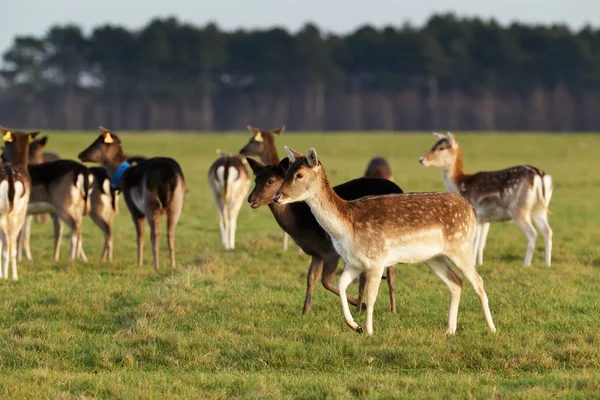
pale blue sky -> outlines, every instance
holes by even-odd
[[[516,20],[525,22],[549,24],[555,22],[565,23],[574,28],[579,28],[587,23],[600,27],[600,1],[596,0],[421,0],[412,1],[392,0],[10,0],[4,0],[1,8],[3,26],[0,32],[0,52],[4,52],[16,34],[28,34],[43,35],[51,25],[59,23],[75,23],[81,26],[88,32],[95,26],[105,23],[119,24],[132,28],[140,28],[153,17],[175,16],[184,21],[200,24],[213,21],[223,28],[230,29],[239,27],[252,28],[280,25],[296,31],[304,22],[311,21],[327,31],[345,33],[366,22],[380,27],[387,24],[400,25],[407,20],[416,25],[421,25],[432,13],[451,11],[463,16],[493,17],[505,24]]]

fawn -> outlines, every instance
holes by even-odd
[[[548,208],[553,190],[552,177],[536,167],[528,165],[521,165],[502,170],[481,172],[471,175],[465,174],[461,149],[454,135],[448,132],[447,136],[434,133],[437,140],[431,150],[419,159],[421,165],[439,167],[442,171],[442,176],[447,191],[459,194],[470,202],[475,209],[477,217],[477,227],[473,252],[477,255],[479,265],[483,264],[483,252],[490,226],[490,222],[514,220],[527,236],[528,244],[523,267],[530,267],[537,237],[537,233],[532,224],[532,220],[543,234],[545,242],[545,265],[551,266],[552,237],[553,233],[548,221]]]
[[[322,163],[318,160],[316,151],[311,148],[305,156],[286,147],[286,151],[293,162],[286,174],[285,180],[273,198],[279,204],[305,201],[318,222],[329,235],[336,250],[345,261],[345,267],[338,284],[341,302],[346,324],[357,332],[362,333],[362,328],[353,318],[349,308],[346,293],[347,286],[363,271],[367,273],[367,301],[366,330],[368,334],[373,334],[373,309],[385,266],[401,263],[423,263],[450,288],[450,302],[447,333],[454,334],[456,330],[458,308],[463,280],[452,270],[452,265],[459,269],[472,284],[480,300],[489,330],[495,331],[482,279],[476,271],[472,251],[477,219],[472,206],[460,196],[452,193],[417,193],[370,196],[355,200],[347,201],[339,197],[332,188]]]

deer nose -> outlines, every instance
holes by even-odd
[[[281,197],[281,195],[278,191],[273,197],[274,202],[277,203],[278,203]]]
[[[419,156],[419,161],[422,165],[424,161],[424,157],[422,156],[420,158]]]

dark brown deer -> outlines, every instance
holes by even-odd
[[[365,172],[365,177],[372,177],[381,178],[393,181],[393,178],[390,165],[384,158],[378,157],[374,157],[369,163]]]
[[[0,165],[0,241],[2,253],[2,278],[8,279],[8,265],[11,264],[12,280],[18,280],[17,265],[17,239],[25,220],[31,187],[28,169],[28,146],[39,132],[26,133],[20,132],[14,132],[4,127],[0,127],[5,145],[10,145],[14,150],[15,158],[11,159],[12,165]]]
[[[128,208],[132,216],[136,230],[138,253],[138,265],[143,265],[143,243],[144,217],[150,225],[154,267],[155,271],[159,272],[159,227],[160,219],[163,214],[167,214],[167,235],[171,269],[175,268],[175,234],[176,226],[182,212],[186,190],[186,186],[184,176],[180,166],[174,159],[165,157],[156,157],[150,158],[134,166],[130,166],[121,145],[121,139],[113,132],[100,126],[101,133],[93,143],[78,155],[79,159],[84,162],[102,163],[106,167],[108,174],[111,178],[111,186],[123,193]]]
[[[29,149],[29,160],[30,164],[40,164],[44,162],[56,161],[60,159],[57,153],[51,152],[46,152],[45,149],[47,145],[48,141],[48,135],[41,138],[37,138],[30,144]],[[36,214],[35,217],[36,222],[42,224],[46,222],[46,218],[48,214]],[[21,256],[19,255],[19,261]]]
[[[345,268],[339,280],[339,292],[346,324],[359,333],[363,331],[353,318],[349,308],[346,293],[347,286],[362,272],[367,272],[366,330],[368,334],[373,334],[373,308],[385,266],[401,263],[407,264],[425,262],[434,274],[446,283],[451,292],[447,333],[454,334],[456,330],[458,309],[462,284],[460,277],[453,271],[452,266],[458,268],[472,284],[480,300],[489,330],[495,331],[482,279],[476,271],[472,252],[476,223],[475,213],[470,203],[458,195],[451,193],[417,193],[370,196],[350,201],[342,200],[330,186],[325,170],[313,148],[305,156],[286,147],[286,151],[293,162],[286,174],[284,182],[274,197],[274,201],[279,204],[305,201],[318,222],[329,235],[337,252],[345,260]]]
[[[285,125],[272,129],[261,129],[248,125],[247,128],[249,132],[253,134],[248,143],[238,152],[241,154],[247,156],[257,156],[266,165],[277,165],[280,161],[275,144],[275,135],[281,135],[286,129]],[[284,230],[283,239],[283,251],[287,251],[288,247],[289,238],[288,234]]]
[[[340,256],[333,247],[330,238],[317,222],[310,209],[306,203],[302,202],[287,204],[277,204],[273,201],[273,197],[283,182],[289,165],[289,160],[286,156],[278,165],[266,165],[259,161],[249,158],[247,160],[255,175],[255,186],[248,198],[251,207],[255,209],[267,204],[279,226],[292,237],[304,252],[312,257],[307,276],[307,284],[303,314],[309,313],[311,306],[311,300],[317,278],[321,275],[321,282],[326,289],[339,296],[339,292],[332,282]],[[395,183],[386,180],[374,178],[359,178],[337,186],[333,190],[341,197],[348,200],[370,195],[376,195],[403,192]],[[387,271],[387,278],[389,289],[391,312],[396,313],[394,292],[395,278],[393,266],[388,266]],[[359,300],[348,295],[348,301],[360,309],[363,297],[359,295]],[[363,293],[365,280],[361,279],[359,286],[359,294]]]
[[[250,185],[250,179],[245,165],[246,161],[245,157],[241,155],[233,155],[217,150],[220,157],[209,167],[208,179],[218,213],[223,246],[227,249],[235,249],[235,236],[238,216],[245,197],[248,192]]]
[[[483,252],[490,226],[490,222],[514,220],[528,238],[528,244],[523,267],[530,267],[537,237],[537,233],[532,224],[532,220],[543,234],[545,241],[545,265],[550,266],[551,262],[552,240],[553,232],[548,222],[548,208],[553,190],[552,177],[541,170],[529,165],[521,165],[502,170],[479,172],[472,175],[464,174],[462,153],[455,136],[448,132],[447,136],[434,133],[438,140],[429,152],[419,159],[422,165],[439,167],[442,171],[442,175],[447,191],[460,194],[472,204],[477,214],[477,225],[474,252],[477,256],[479,265],[483,263]]]
[[[92,190],[90,197],[90,210],[89,214],[91,218],[104,234],[104,245],[101,257],[101,261],[112,261],[113,249],[112,234],[113,232],[112,227],[114,215],[116,214],[116,206],[117,198],[115,189],[110,186],[111,180],[105,167],[93,167],[89,168],[94,177]]]

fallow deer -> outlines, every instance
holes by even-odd
[[[116,213],[116,206],[117,198],[115,189],[110,186],[111,180],[105,167],[93,167],[89,168],[94,177],[93,185],[90,197],[90,210],[89,214],[91,218],[103,233],[105,238],[103,250],[101,257],[101,261],[112,261],[113,248],[112,237],[112,225],[114,216]]]
[[[134,166],[148,159],[144,156],[129,156],[128,154],[127,158],[127,162],[132,166]]]
[[[479,172],[472,175],[465,174],[461,149],[454,135],[448,132],[447,136],[434,133],[438,140],[429,152],[418,159],[422,165],[439,167],[442,171],[442,175],[447,191],[460,194],[472,204],[477,214],[477,226],[473,256],[477,255],[479,266],[483,261],[483,253],[491,222],[514,220],[527,236],[528,244],[523,267],[530,267],[537,237],[537,233],[532,224],[532,219],[545,238],[545,264],[550,267],[553,232],[548,222],[548,208],[553,190],[552,177],[536,167],[525,165],[516,166],[503,170]]]
[[[134,166],[130,166],[121,145],[121,139],[113,132],[103,127],[99,127],[101,133],[94,142],[79,154],[78,158],[84,162],[102,163],[106,168],[108,174],[111,178],[111,186],[124,194],[125,201],[132,217],[136,230],[138,254],[138,265],[143,265],[143,243],[144,217],[150,225],[154,267],[155,271],[159,272],[159,227],[161,215],[167,214],[167,237],[171,269],[175,268],[175,234],[176,226],[182,212],[186,190],[185,178],[179,164],[174,159],[165,157],[152,157]]]
[[[307,284],[303,314],[309,313],[311,306],[311,299],[317,277],[321,274],[321,282],[326,289],[339,296],[339,291],[332,283],[340,256],[335,250],[328,235],[318,223],[306,203],[302,202],[287,204],[277,204],[273,201],[273,197],[284,180],[286,172],[289,167],[289,160],[286,156],[278,165],[266,165],[259,161],[249,158],[247,160],[255,175],[255,187],[247,199],[253,210],[267,204],[279,226],[292,237],[304,252],[312,257],[307,276]],[[402,193],[401,189],[394,183],[387,180],[372,178],[359,178],[334,187],[333,190],[342,198],[348,200],[359,198],[364,196],[397,193]],[[396,313],[394,292],[395,278],[393,266],[388,266],[387,271],[387,278],[389,289],[391,312]],[[360,309],[362,295],[358,300],[348,295],[348,301]],[[359,293],[363,293],[365,282],[363,278],[359,285]]]
[[[0,127],[5,145],[9,144],[13,147],[15,156],[12,160],[12,165],[1,165],[0,170],[0,242],[2,249],[2,267],[1,274],[3,279],[8,279],[8,265],[11,264],[12,280],[18,280],[17,265],[17,239],[25,220],[30,194],[31,185],[28,170],[28,146],[39,132],[28,133],[14,132],[4,127]]]
[[[390,165],[384,158],[380,157],[374,157],[369,163],[366,169],[364,176],[367,177],[372,177],[381,178],[393,181],[393,178]]]
[[[30,144],[29,149],[29,160],[30,164],[40,164],[46,162],[56,161],[60,159],[59,155],[53,152],[48,152],[44,151],[47,145],[48,139],[48,135],[41,138],[37,138]],[[36,222],[44,224],[46,222],[46,218],[48,214],[37,214],[35,216]]]
[[[250,185],[250,179],[245,165],[246,161],[245,157],[241,155],[233,155],[217,150],[220,157],[213,163],[209,169],[208,176],[209,185],[211,189],[219,216],[219,223],[223,246],[228,250],[235,248],[235,238],[238,215],[245,197],[248,192]]]
[[[267,130],[258,128],[248,125],[247,128],[249,132],[253,134],[248,143],[238,152],[241,154],[247,156],[256,156],[260,158],[261,162],[267,165],[277,165],[280,161],[275,145],[275,135],[281,135],[286,129],[285,124],[277,128]],[[288,234],[284,230],[283,239],[283,251],[287,251],[288,247],[289,238]]]
[[[452,265],[458,268],[472,284],[480,300],[489,330],[495,331],[483,282],[476,270],[472,252],[476,223],[475,213],[470,203],[458,195],[451,193],[417,193],[370,196],[350,201],[342,200],[330,186],[324,167],[318,159],[316,151],[311,148],[305,156],[286,147],[286,151],[293,162],[286,174],[285,180],[273,198],[279,204],[305,201],[318,222],[329,235],[336,250],[345,261],[345,267],[338,284],[343,311],[347,325],[360,334],[363,329],[353,318],[349,308],[346,293],[347,286],[364,270],[367,274],[367,301],[366,330],[368,334],[373,334],[373,309],[385,266],[401,263],[423,263],[450,288],[450,303],[447,333],[454,334],[456,330],[458,308],[463,280],[452,270]]]

